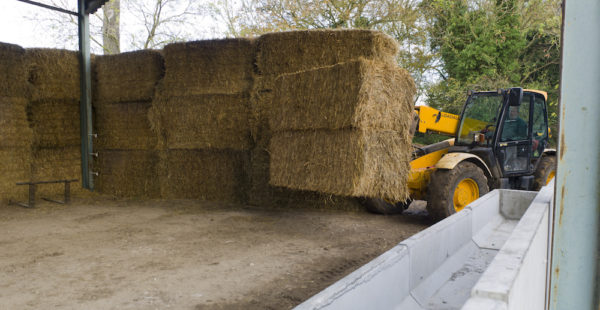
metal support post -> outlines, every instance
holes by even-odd
[[[81,90],[80,111],[81,150],[82,187],[90,190],[94,190],[94,185],[93,178],[89,171],[90,154],[93,152],[92,143],[92,124],[91,101],[91,69],[90,52],[89,29],[89,17],[85,10],[85,0],[78,0],[79,47],[80,61]]]
[[[600,19],[600,1],[578,1],[568,0],[563,3],[563,31],[562,50],[558,166],[556,178],[556,195],[554,215],[549,307],[550,310],[563,310],[570,309],[587,310],[598,309],[598,259],[600,216],[600,142],[600,123],[597,118],[600,113],[600,97],[597,92],[600,81]]]

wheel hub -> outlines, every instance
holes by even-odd
[[[461,211],[466,206],[473,201],[479,198],[479,188],[477,184],[473,179],[468,178],[460,181],[457,185],[454,192],[453,199],[454,208],[456,212]]]

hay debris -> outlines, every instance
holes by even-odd
[[[32,142],[32,132],[27,117],[27,106],[28,102],[26,99],[22,98],[0,97],[0,147],[29,147]]]
[[[394,39],[378,31],[366,30],[304,30],[296,31],[271,33],[263,35],[257,39],[257,52],[256,61],[258,73],[265,75],[276,75],[308,70],[315,68],[334,65],[338,63],[355,60],[361,57],[385,61],[394,62],[395,56],[398,52],[398,46]]]
[[[219,149],[248,150],[252,144],[249,127],[249,99],[247,95],[242,94],[238,95],[203,95],[197,96],[175,97],[154,100],[152,110],[154,115],[151,119],[154,123],[153,127],[158,129],[165,138],[167,147],[175,149]]]
[[[99,152],[98,158],[95,162],[95,169],[99,174],[95,180],[96,190],[100,193],[123,198],[160,198],[160,184],[158,176],[159,158],[157,151],[134,150],[106,150]]]
[[[25,59],[28,66],[29,74],[29,80],[33,86],[32,96],[32,100],[36,101],[46,99],[80,99],[80,73],[78,53],[71,51],[55,49],[35,49],[27,49],[25,55]]]
[[[246,169],[249,159],[248,152],[221,150],[167,150],[165,156],[164,171],[161,175],[161,189],[163,198],[172,199],[182,198],[241,203],[246,203],[247,174]]]
[[[159,91],[161,96],[182,96],[206,94],[233,94],[248,91],[252,83],[252,74],[255,49],[253,39],[234,39],[212,40],[170,44],[164,47],[165,71],[165,76]]]
[[[105,103],[107,102],[94,102],[94,109],[95,121],[94,119],[95,132],[98,136],[94,142],[96,150],[113,149],[146,150],[155,149],[158,137],[152,130],[148,114],[152,102]]]
[[[106,102],[133,102],[151,100],[154,95],[156,85],[162,77],[164,73],[164,62],[161,53],[157,51],[147,50],[130,52],[114,55],[99,56],[95,58],[94,67],[94,89],[93,93],[95,100]]]
[[[68,100],[63,99],[61,100],[43,100],[35,101],[31,103],[29,115],[33,132],[33,145],[36,147],[47,148],[51,148],[75,146],[80,146],[80,123],[79,102],[75,99]]]
[[[407,131],[414,106],[413,100],[416,90],[414,83],[407,71],[391,64],[362,59],[360,60],[292,74],[283,75],[277,78],[271,114],[269,118],[271,131],[293,130],[357,128],[383,130]]]
[[[270,145],[271,158],[270,167],[270,184],[296,189],[317,191],[337,195],[358,197],[363,196],[384,198],[394,201],[402,201],[409,197],[406,183],[410,168],[410,141],[393,131],[370,131],[350,129],[346,130],[330,131],[325,130],[288,132],[278,133],[272,137]]]
[[[3,72],[0,75],[0,97],[29,97],[29,89],[27,81],[28,75],[24,60],[25,50],[18,45],[8,44],[0,42],[0,72]]]

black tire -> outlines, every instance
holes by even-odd
[[[407,202],[391,203],[386,201],[382,199],[376,198],[372,198],[364,197],[359,199],[362,205],[364,205],[368,211],[373,213],[390,215],[391,214],[402,214],[405,209],[407,209],[411,202],[410,198]]]
[[[460,182],[467,179],[473,180],[476,184],[479,191],[478,198],[489,192],[488,182],[487,178],[481,168],[470,162],[460,162],[454,169],[448,170],[438,169],[432,173],[428,188],[427,199],[427,209],[430,217],[436,221],[441,220],[457,212],[456,211],[453,202],[455,190]]]
[[[547,184],[548,179],[550,175],[555,175],[556,171],[556,156],[552,155],[544,155],[541,159],[539,164],[534,174],[534,179],[533,190],[538,191]]]

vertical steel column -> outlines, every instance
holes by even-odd
[[[81,143],[81,157],[82,187],[93,191],[94,185],[92,175],[89,169],[90,154],[92,153],[92,125],[91,102],[91,69],[89,35],[89,17],[85,10],[85,0],[78,0],[79,43],[80,65],[81,94],[80,105],[80,121]]]
[[[550,310],[589,310],[598,308],[598,282],[597,284],[600,210],[600,120],[600,94],[598,90],[600,83],[600,1],[578,1],[568,0],[563,2],[564,8],[561,76],[560,121],[558,167],[556,179],[556,196],[554,213],[552,259],[549,306]]]

